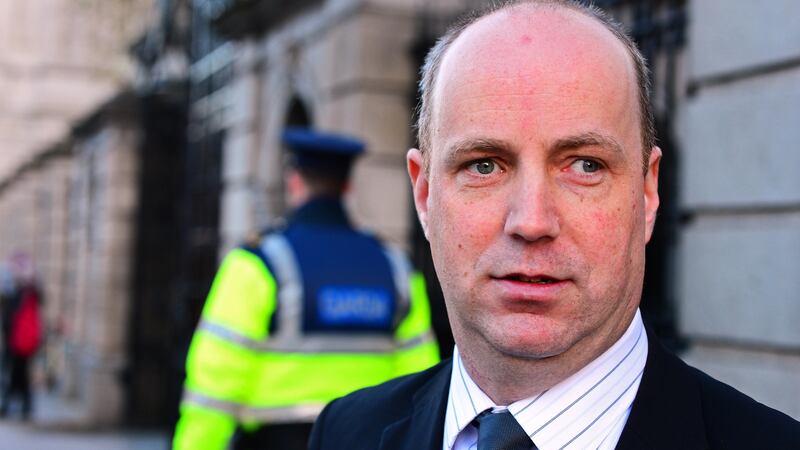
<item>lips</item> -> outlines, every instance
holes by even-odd
[[[559,282],[561,280],[545,275],[538,275],[530,276],[519,274],[511,274],[498,279],[508,279],[508,280],[526,283],[541,284],[545,285]]]
[[[514,301],[534,302],[539,303],[544,302],[548,303],[556,301],[563,295],[563,291],[569,284],[570,279],[558,277],[547,273],[524,273],[514,272],[491,277],[492,283],[498,290],[499,297],[507,300]]]

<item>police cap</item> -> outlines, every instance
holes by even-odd
[[[364,142],[351,137],[299,127],[288,127],[283,133],[282,140],[289,150],[291,158],[290,163],[299,169],[310,169],[317,173],[322,172],[329,176],[346,179],[353,161],[364,152]]]

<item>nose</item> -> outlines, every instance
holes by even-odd
[[[553,190],[544,178],[529,176],[525,179],[521,179],[517,182],[509,200],[509,208],[505,219],[504,232],[512,237],[531,242],[547,239],[551,240],[557,237],[560,231],[560,220]]]

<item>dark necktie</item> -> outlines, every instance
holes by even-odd
[[[478,429],[478,445],[477,450],[537,450],[535,446],[527,434],[511,413],[507,410],[493,414],[490,410],[486,410],[476,417],[473,423]]]

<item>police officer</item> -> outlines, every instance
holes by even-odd
[[[363,143],[348,137],[292,127],[284,132],[283,141],[290,151],[291,161],[286,177],[287,202],[293,210],[285,226],[230,252],[224,259],[214,281],[189,350],[183,402],[174,438],[175,450],[225,449],[233,439],[236,448],[305,449],[311,424],[326,403],[349,392],[431,366],[438,361],[438,348],[432,335],[427,294],[422,274],[413,271],[404,254],[353,228],[341,203],[353,161],[363,150]]]

